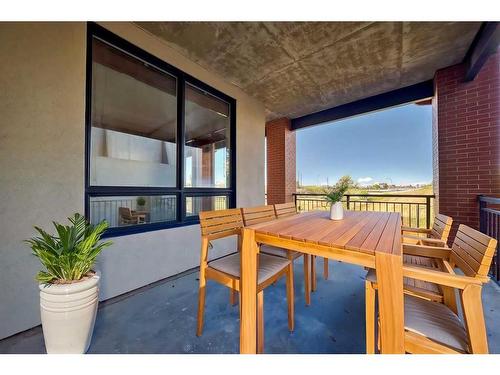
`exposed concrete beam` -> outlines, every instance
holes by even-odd
[[[334,107],[325,110],[300,117],[291,120],[291,126],[293,130],[341,119],[374,111],[432,97],[434,93],[432,80],[428,80],[420,83],[374,96],[349,103]]]
[[[500,30],[498,22],[484,22],[475,37],[464,59],[464,63],[466,64],[466,68],[465,81],[472,81],[480,70],[483,65],[491,54],[495,53],[499,46],[500,38]]]

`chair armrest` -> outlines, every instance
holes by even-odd
[[[453,268],[448,261],[444,260],[441,261],[441,266],[443,267],[442,271],[451,274],[455,274],[455,272]]]
[[[422,245],[438,247],[445,247],[447,246],[446,241],[440,239],[428,238],[423,238],[419,241],[421,241]]]
[[[413,234],[404,233],[401,237],[403,245],[404,244],[408,244],[421,245],[421,240],[426,240],[424,239],[428,238],[418,234]]]
[[[451,249],[447,247],[433,246],[418,245],[410,244],[403,244],[403,254],[410,255],[426,257],[431,258],[436,258],[448,260],[450,255]]]
[[[411,266],[407,265],[403,265],[403,276],[408,277],[414,279],[425,281],[437,284],[454,288],[463,289],[470,285],[481,285],[482,281],[478,279],[466,276],[458,275],[445,272],[432,270],[424,268]]]
[[[431,230],[426,228],[417,228],[402,226],[401,229],[402,233],[405,232],[419,233],[423,233],[427,234],[431,233]]]

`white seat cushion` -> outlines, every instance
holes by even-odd
[[[409,295],[404,295],[404,313],[405,329],[409,331],[422,335],[434,341],[459,350],[466,352],[468,351],[468,339],[466,331],[463,324],[457,315],[452,312],[446,305],[435,302],[433,302]]]
[[[288,258],[289,254],[289,252],[293,259],[294,259],[299,255],[300,255],[298,252],[285,249],[273,246],[263,244],[260,248],[261,253],[277,256],[285,258]]]
[[[258,254],[259,257],[258,262],[259,266],[258,279],[258,284],[261,284],[282,270],[290,264],[289,260],[284,258],[263,254]],[[210,262],[209,261],[208,266],[217,270],[238,278],[240,277],[240,253],[235,253]]]

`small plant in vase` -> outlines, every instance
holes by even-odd
[[[26,241],[30,246],[34,254],[45,268],[37,274],[36,278],[39,283],[41,319],[47,353],[85,353],[89,347],[97,311],[99,284],[99,276],[92,269],[97,256],[105,247],[110,246],[112,242],[100,242],[100,237],[108,226],[107,222],[103,221],[95,226],[87,222],[85,218],[78,213],[68,219],[71,225],[64,225],[53,222],[57,233],[52,235],[38,227],[34,227],[40,235]]]
[[[137,205],[137,209],[140,211],[145,209],[144,208],[146,203],[146,201],[144,197],[138,197],[136,201]]]
[[[333,187],[330,187],[325,190],[326,200],[331,204],[330,211],[330,220],[343,220],[343,209],[341,201],[344,195],[350,187],[354,185],[352,178],[349,176],[342,176],[339,180]]]

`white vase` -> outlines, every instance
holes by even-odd
[[[99,286],[99,276],[95,275],[80,281],[69,284],[40,284],[40,304],[42,325],[46,349],[48,354],[83,354],[89,349],[97,311]]]
[[[337,202],[333,204],[332,203],[330,210],[330,219],[333,220],[342,220],[343,218],[343,209],[342,204],[341,202]]]

